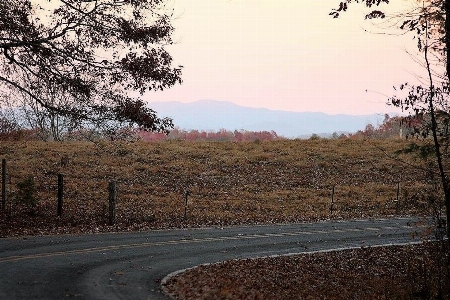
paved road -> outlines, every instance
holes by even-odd
[[[310,224],[283,225],[182,230],[170,230],[135,233],[102,234],[92,235],[34,237],[11,239],[0,239],[0,299],[63,299],[68,298],[83,299],[167,299],[160,289],[160,281],[168,274],[177,270],[205,263],[211,263],[230,259],[254,257],[340,248],[411,242],[420,240],[417,233],[423,232],[423,226],[416,225],[416,220],[404,219],[389,219],[385,220],[368,220],[341,222],[325,222]]]

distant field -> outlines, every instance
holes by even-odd
[[[1,142],[0,147],[0,158],[6,158],[8,167],[8,199],[6,212],[0,214],[0,236],[36,234],[141,230],[162,228],[210,226],[312,221],[326,219],[378,217],[392,215],[415,215],[427,213],[426,195],[432,192],[433,186],[425,173],[389,157],[397,150],[404,148],[407,142],[403,140],[318,140],[288,140],[265,142],[187,142],[181,141],[113,143],[109,142]],[[16,201],[18,190],[17,184],[25,179],[29,175],[33,176],[40,201],[35,208],[29,208]],[[111,179],[118,183],[117,220],[115,226],[108,226],[108,183]],[[57,217],[57,173],[64,173],[64,203],[62,218]],[[184,219],[185,191],[191,191],[188,200],[187,219]],[[422,163],[406,155],[403,160],[415,164]],[[333,185],[334,189],[334,202],[332,214],[330,210]],[[398,181],[400,185],[399,202],[396,201]]]

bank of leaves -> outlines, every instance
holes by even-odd
[[[175,276],[168,280],[164,287],[165,291],[174,299],[367,299],[450,299],[450,277],[446,268],[448,259],[441,244],[427,243],[418,245],[380,247],[372,248],[368,247],[341,251],[254,259],[235,260],[194,268]]]

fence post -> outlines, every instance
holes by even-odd
[[[109,225],[114,225],[115,221],[115,206],[117,195],[117,190],[116,183],[115,181],[111,181],[109,184]]]
[[[185,196],[185,204],[184,215],[184,219],[187,219],[187,213],[188,201],[188,197],[190,193],[189,191],[186,191]]]
[[[60,216],[62,215],[63,197],[63,174],[58,174],[58,200],[57,215]]]
[[[334,214],[333,213],[334,200],[335,186],[332,187],[331,200],[330,211],[330,215]]]
[[[398,204],[399,198],[400,186],[400,182],[398,182],[397,185],[397,189],[396,200]]]
[[[6,177],[7,173],[6,164],[6,159],[2,159],[2,206],[2,211],[5,211],[6,209],[6,199],[7,195],[6,190]]]
[[[397,212],[399,208],[399,202],[400,186],[400,182],[401,181],[397,182],[396,200],[394,201],[395,203],[395,208]]]

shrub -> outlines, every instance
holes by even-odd
[[[34,179],[31,175],[29,176],[23,180],[17,183],[17,190],[16,197],[17,201],[23,203],[29,207],[35,207],[38,201],[38,199],[36,195],[36,188],[34,180]]]
[[[320,136],[319,135],[314,133],[314,135],[313,133],[309,139],[312,140],[319,140],[320,138]]]

